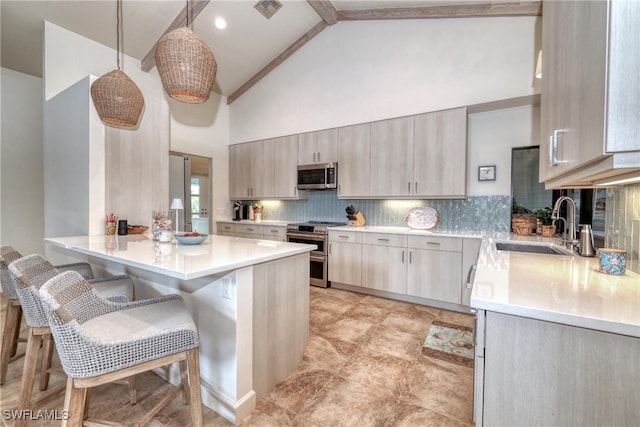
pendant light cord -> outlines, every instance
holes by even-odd
[[[117,20],[116,18],[117,26],[117,69],[119,70],[121,69],[120,64],[120,27],[121,5],[121,0],[117,0]]]

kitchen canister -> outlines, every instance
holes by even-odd
[[[626,268],[626,251],[624,250],[607,248],[602,248],[597,251],[600,259],[599,264],[600,266],[599,271],[603,273],[615,275],[621,275],[625,274]]]

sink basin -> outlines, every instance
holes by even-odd
[[[552,245],[534,244],[523,243],[503,242],[496,242],[496,249],[503,251],[510,251],[532,253],[544,254],[559,255],[571,255],[570,251]]]

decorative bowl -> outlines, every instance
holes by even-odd
[[[208,238],[208,234],[200,234],[196,236],[189,236],[184,233],[174,233],[175,238],[180,244],[187,245],[197,245],[202,243]]]
[[[136,225],[128,225],[127,230],[128,234],[141,234],[145,232],[149,228],[148,226]]]

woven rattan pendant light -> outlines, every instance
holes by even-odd
[[[117,69],[106,74],[97,79],[91,86],[91,94],[94,105],[100,118],[105,124],[124,127],[129,127],[136,126],[139,120],[144,104],[143,94],[136,84],[120,69],[120,38],[121,0],[117,0]]]
[[[187,26],[178,28],[164,35],[158,42],[155,54],[156,65],[164,88],[169,96],[179,101],[187,103],[203,103],[209,98],[217,72],[217,64],[213,54],[209,48],[198,35],[188,28],[189,22],[189,0],[187,0]]]

